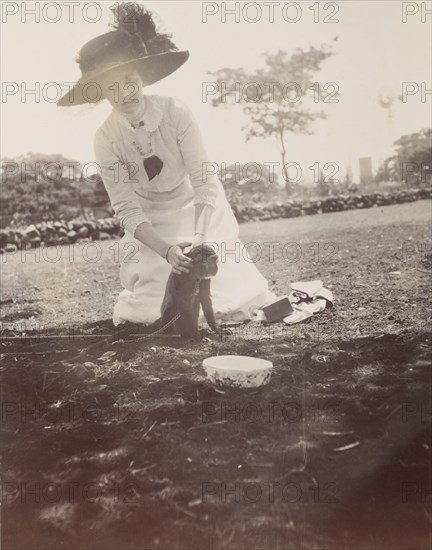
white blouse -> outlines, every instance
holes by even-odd
[[[190,109],[181,101],[172,97],[156,95],[145,95],[145,111],[143,117],[144,125],[134,129],[128,121],[114,109],[96,133],[94,143],[95,158],[101,172],[102,179],[116,215],[125,229],[133,236],[138,225],[150,221],[143,212],[140,196],[148,199],[150,193],[153,198],[159,193],[165,193],[173,190],[184,182],[185,178],[189,178],[195,193],[194,204],[207,204],[214,207],[217,194],[218,178],[216,174],[208,174],[205,164],[208,160],[199,127]],[[157,155],[164,162],[161,172],[150,180],[143,164],[144,158]]]

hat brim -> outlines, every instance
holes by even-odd
[[[166,77],[175,71],[189,59],[189,51],[184,50],[161,53],[129,60],[130,61],[115,64],[107,68],[83,75],[71,89],[57,101],[57,106],[75,106],[87,103],[96,103],[104,98],[100,83],[100,78],[119,68],[128,68],[135,69],[140,75],[143,81],[144,86],[150,85]]]

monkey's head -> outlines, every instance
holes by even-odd
[[[218,258],[217,254],[211,246],[202,244],[192,248],[189,252],[185,253],[185,255],[192,259],[192,265],[189,273],[198,279],[207,278],[216,275],[218,268],[217,264]]]

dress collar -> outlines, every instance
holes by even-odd
[[[144,95],[145,99],[145,110],[142,119],[144,123],[144,128],[149,132],[154,132],[161,124],[163,117],[163,108],[157,95]],[[113,108],[112,111],[112,115],[116,121],[136,134],[138,128],[133,128],[130,122],[123,115]]]

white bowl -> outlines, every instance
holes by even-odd
[[[222,355],[220,356],[215,356],[204,359],[203,366],[210,381],[218,385],[240,388],[253,387],[258,387],[269,383],[273,366],[271,362],[263,359],[252,357],[236,355]]]

